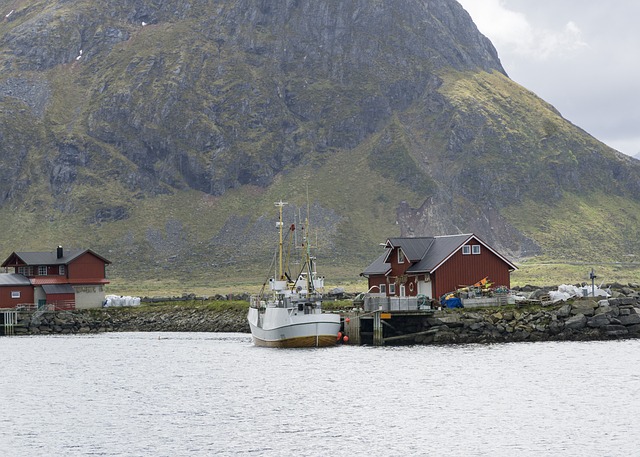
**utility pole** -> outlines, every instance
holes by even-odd
[[[590,277],[592,284],[592,296],[595,297],[595,280],[597,276],[595,274],[593,268],[592,269],[590,273]]]

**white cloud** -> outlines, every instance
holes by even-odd
[[[524,13],[511,10],[500,0],[459,0],[463,7],[467,10],[482,33],[486,35],[499,50],[516,54],[524,57],[545,60],[551,57],[558,57],[587,46],[579,26],[573,21],[567,22],[563,27],[556,30],[531,23]]]
[[[635,58],[640,48],[640,29],[637,25],[637,19],[640,15],[640,2],[636,0],[618,0],[609,3],[595,0],[458,0],[469,13],[481,32],[489,38],[496,48],[505,70],[513,80],[534,92],[553,105],[569,120],[605,143],[629,155],[636,155],[640,150],[640,140],[638,129],[640,122],[640,84],[636,76],[640,73],[640,60]]]

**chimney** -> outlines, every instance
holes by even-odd
[[[57,249],[57,258],[60,259],[63,257],[63,248],[62,246],[58,246]]]

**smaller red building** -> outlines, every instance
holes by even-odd
[[[22,275],[16,274],[0,274],[0,308],[15,308],[17,305],[26,304],[30,305],[34,303],[34,289],[29,279]]]
[[[90,249],[78,250],[64,250],[60,245],[54,252],[13,252],[0,266],[6,269],[13,269],[13,273],[0,274],[0,308],[14,308],[19,305],[26,306],[40,306],[48,305],[56,309],[88,308],[101,306],[104,301],[104,286],[110,282],[106,279],[106,265],[112,263]]]
[[[424,295],[430,299],[435,299],[462,286],[472,285],[486,277],[496,286],[504,286],[510,289],[510,272],[516,270],[516,266],[472,233],[459,235],[411,238],[389,238],[385,244],[385,252],[360,274],[367,277],[370,291],[398,297]]]

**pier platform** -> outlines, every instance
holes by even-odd
[[[380,346],[391,343],[400,344],[404,341],[414,339],[428,327],[427,319],[431,317],[435,311],[431,306],[431,302],[423,296],[413,297],[389,297],[382,294],[364,294],[359,302],[354,302],[358,306],[349,312],[343,313],[344,332],[349,338],[350,343],[360,345],[369,345]]]
[[[15,326],[17,325],[17,321],[18,311],[14,309],[0,309],[0,336],[11,336],[15,334]]]

